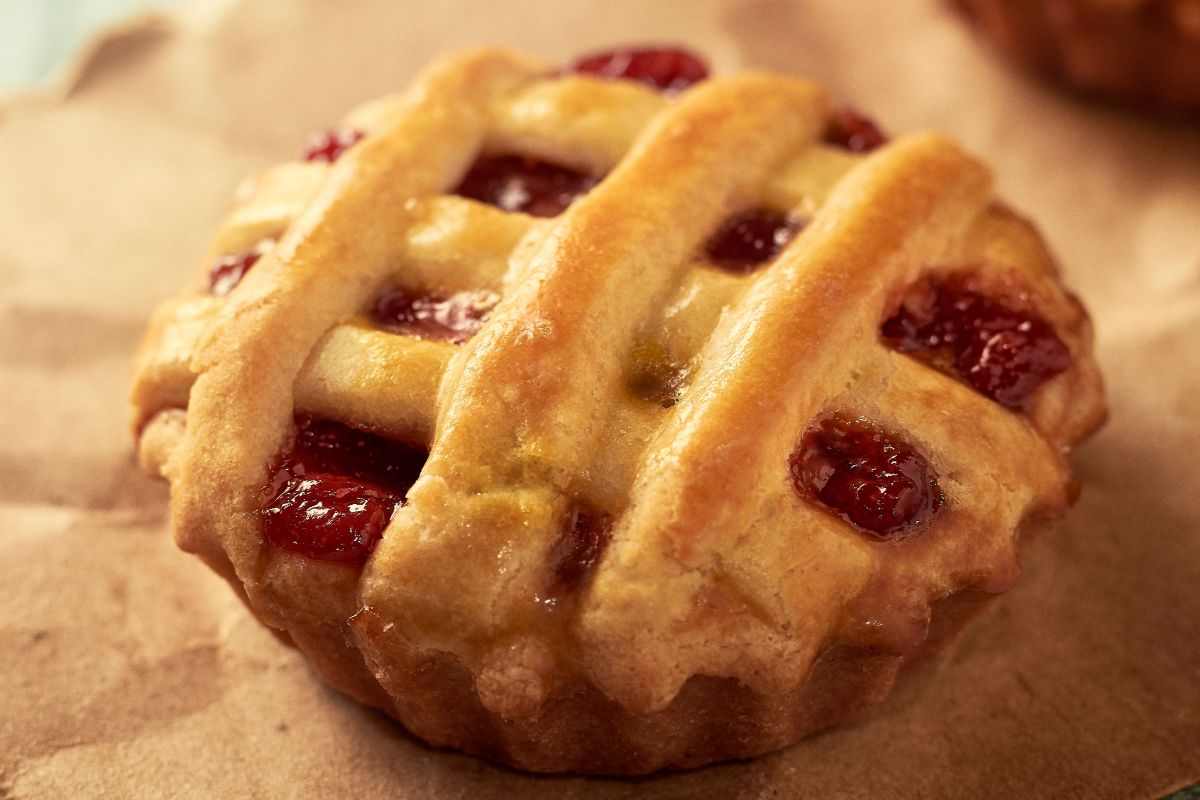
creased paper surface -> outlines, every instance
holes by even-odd
[[[670,3],[521,1],[426,4],[260,0],[220,3],[117,30],[90,49],[53,95],[12,99],[0,108],[0,652],[0,798],[100,797],[721,798],[862,797],[1152,797],[1200,778],[1200,133],[1078,103],[1009,70],[980,47],[939,2],[727,0]],[[1022,583],[967,632],[950,663],[919,693],[893,704],[873,720],[756,761],[633,782],[532,778],[417,744],[397,726],[332,694],[309,676],[302,661],[253,622],[220,580],[172,545],[165,531],[165,488],[139,474],[133,463],[125,406],[130,358],[150,309],[188,278],[242,175],[298,153],[310,131],[326,128],[354,103],[404,87],[418,68],[439,52],[471,44],[502,43],[559,59],[613,42],[681,40],[708,54],[719,70],[756,66],[807,74],[897,131],[937,128],[955,136],[994,165],[1002,195],[1041,225],[1095,318],[1112,407],[1112,423],[1075,456],[1085,494],[1060,529],[1031,548]]]

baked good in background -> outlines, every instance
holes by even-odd
[[[956,5],[965,12],[983,37],[1013,58],[1036,71],[1084,93],[1159,110],[1190,114],[1200,110],[1200,0],[956,0]]]

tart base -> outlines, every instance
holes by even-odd
[[[500,764],[533,772],[638,775],[668,769],[687,769],[717,762],[750,758],[784,748],[818,732],[854,721],[917,696],[945,661],[960,630],[996,596],[968,590],[935,604],[926,641],[916,651],[904,656],[872,648],[836,645],[820,656],[797,689],[775,694],[758,693],[733,679],[694,675],[665,710],[650,714],[633,714],[609,699],[583,677],[560,684],[534,715],[509,720],[487,709],[480,700],[473,675],[450,653],[419,653],[388,631],[389,625],[366,608],[350,621],[346,637],[368,639],[387,656],[365,671],[356,651],[327,634],[294,640],[326,684],[397,719],[412,734],[433,746],[460,750]]]

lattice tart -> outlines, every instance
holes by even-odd
[[[1200,111],[1200,0],[954,0],[976,24],[981,33],[1008,54],[1035,69],[1082,91],[1149,106],[1188,112]]]
[[[1075,494],[1065,453],[1099,425],[1105,411],[1088,322],[1033,227],[993,199],[988,169],[947,139],[926,133],[890,141],[863,115],[831,108],[822,89],[798,78],[752,72],[710,79],[703,61],[682,50],[614,50],[559,69],[507,51],[481,50],[440,60],[405,94],[364,105],[312,144],[305,160],[271,168],[242,186],[198,285],[156,311],[139,358],[133,401],[142,464],[170,480],[175,538],[229,580],[261,620],[293,641],[328,684],[395,717],[420,738],[533,770],[635,773],[760,754],[842,721],[887,696],[900,670],[978,599],[1014,582],[1021,531],[1066,509]]]

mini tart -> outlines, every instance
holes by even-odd
[[[890,140],[864,115],[831,106],[821,88],[798,78],[755,72],[711,79],[702,60],[681,50],[638,49],[595,54],[563,68],[497,49],[454,55],[431,66],[408,93],[367,104],[311,143],[304,160],[271,168],[244,184],[195,285],[156,311],[138,359],[132,406],[142,465],[170,481],[174,536],[230,582],[262,622],[287,636],[328,684],[399,719],[417,737],[531,770],[633,774],[761,754],[847,720],[884,698],[912,660],[939,645],[981,600],[1013,585],[1022,533],[1065,511],[1076,493],[1066,456],[1105,416],[1089,321],[1033,227],[994,198],[989,170],[950,140],[928,133]]]
[[[1028,66],[1085,93],[1163,110],[1192,114],[1200,110],[1200,0],[955,0],[984,36],[1009,55]]]

